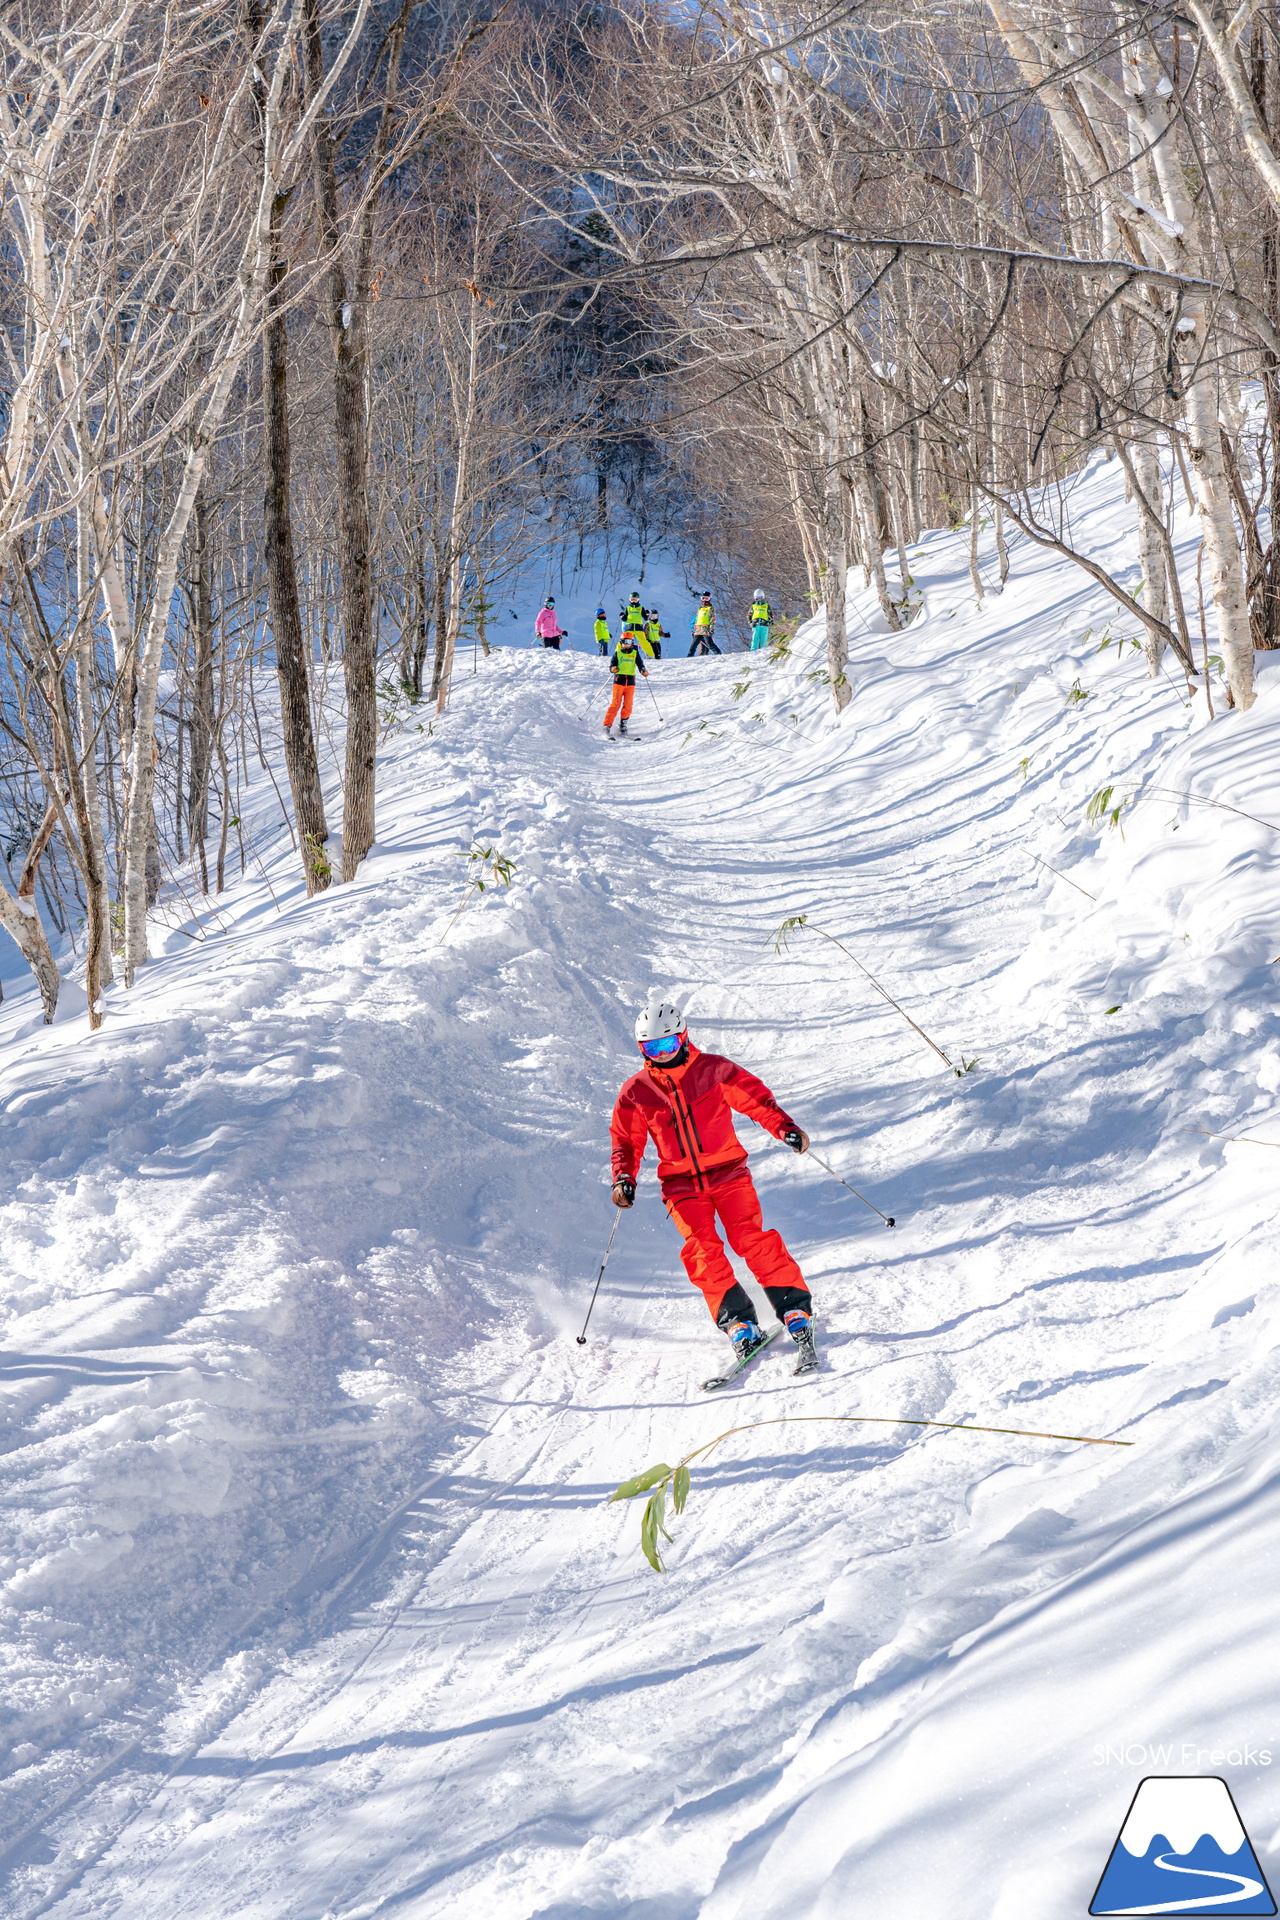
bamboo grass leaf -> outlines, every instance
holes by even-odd
[[[665,1463],[660,1463],[637,1476],[621,1484],[610,1497],[610,1504],[620,1500],[632,1498],[641,1493],[646,1493],[658,1483],[667,1479],[673,1470]]]
[[[656,1489],[647,1503],[641,1526],[641,1544],[643,1553],[651,1566],[660,1573],[666,1571],[658,1542],[658,1535],[669,1542],[673,1539],[665,1527],[665,1484]]]
[[[666,1573],[659,1540],[673,1540],[665,1525],[666,1495],[670,1483],[674,1510],[678,1515],[684,1511],[690,1489],[689,1461],[698,1457],[705,1461],[726,1439],[763,1428],[791,1424],[868,1424],[1017,1437],[1129,1449],[1134,1442],[1106,1437],[999,1427],[966,1422],[945,1422],[898,1416],[836,1415],[790,1415],[730,1428],[694,1449],[680,1461],[674,1470],[662,1463],[619,1487],[611,1499],[627,1498],[653,1488],[641,1519],[641,1547],[648,1564],[657,1572]]]
[[[808,917],[805,913],[785,919],[773,936],[774,948],[775,953],[780,954],[786,950],[790,934],[795,930],[806,926]]]

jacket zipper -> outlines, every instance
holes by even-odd
[[[692,1169],[695,1165],[693,1153],[686,1134],[681,1125],[681,1117],[673,1097],[670,1104],[674,1128],[682,1154],[689,1159]]]
[[[684,1102],[682,1115],[682,1096],[673,1084],[670,1095],[673,1115],[676,1123],[677,1136],[690,1161],[692,1171],[700,1188],[706,1185],[702,1168],[692,1143],[696,1138],[698,1150],[703,1148],[692,1117],[691,1109]],[[682,1135],[679,1123],[682,1116],[685,1121],[685,1129]]]
[[[696,1120],[693,1115],[691,1102],[685,1097],[681,1095],[684,1100],[687,1119],[698,1148],[699,1152],[705,1151],[696,1124]]]

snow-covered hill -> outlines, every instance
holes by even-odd
[[[623,1920],[1053,1920],[1083,1914],[1141,1772],[1222,1772],[1265,1866],[1280,1817],[1280,1701],[1269,1661],[1279,1529],[1277,1202],[1280,1139],[1279,836],[1280,746],[1280,657],[1262,656],[1257,707],[1210,724],[1171,671],[1155,683],[1088,581],[1021,547],[1007,591],[974,608],[961,537],[934,534],[914,554],[926,613],[896,636],[851,592],[853,705],[832,719],[819,626],[803,628],[790,660],[663,661],[637,703],[644,743],[605,743],[599,660],[501,651],[463,679],[443,723],[408,718],[382,758],[378,846],[354,884],[307,904],[282,833],[193,940],[178,934],[92,1039],[81,1016],[38,1030],[29,993],[0,1013],[6,1539],[0,1564],[5,1915],[146,1920]],[[827,1371],[799,1388],[776,1347],[730,1400],[696,1392],[723,1344],[683,1276],[651,1175],[621,1226],[588,1346],[574,1343],[611,1222],[605,1133],[637,1002],[652,981],[686,993],[695,1037],[760,1071],[834,1165],[900,1223],[892,1233],[822,1173],[750,1131],[758,1183],[815,1289]],[[603,1504],[619,1479],[739,1424],[797,1416],[727,1443],[695,1480],[663,1578],[639,1557],[637,1509]],[[1120,569],[1131,537],[1115,468],[1102,463],[1079,488],[1074,531]],[[849,945],[967,1074],[952,1076],[837,948],[802,930],[779,956],[770,934],[799,912]],[[816,1413],[962,1422],[1127,1439],[1128,1450],[906,1426],[799,1424]],[[447,935],[474,842],[515,859],[513,885],[477,897]],[[1104,785],[1144,792],[1114,827],[1085,813]]]

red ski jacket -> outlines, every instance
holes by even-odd
[[[658,1175],[663,1182],[686,1175],[691,1192],[706,1188],[706,1174],[747,1161],[747,1151],[735,1133],[731,1110],[742,1112],[778,1138],[795,1124],[759,1078],[723,1056],[702,1052],[689,1042],[687,1062],[673,1069],[644,1068],[624,1083],[615,1105],[611,1125],[613,1178],[635,1178],[649,1138],[653,1139],[658,1155]]]

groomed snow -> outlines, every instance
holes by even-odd
[[[912,557],[926,613],[891,636],[858,582],[850,597],[852,707],[832,719],[819,624],[802,629],[791,659],[663,660],[636,703],[643,744],[605,743],[600,660],[502,650],[460,679],[445,721],[409,714],[382,751],[378,845],[354,884],[307,904],[268,782],[251,809],[262,854],[192,940],[177,934],[92,1038],[81,1013],[42,1030],[29,991],[0,1010],[6,1536],[0,1566],[5,1920],[596,1920],[1061,1920],[1083,1914],[1142,1772],[1222,1773],[1264,1863],[1280,1814],[1274,1570],[1280,1550],[1276,1200],[1280,1142],[1279,840],[1280,806],[1280,656],[1261,656],[1257,707],[1217,720],[1102,636],[1133,633],[1082,575],[1020,545],[1007,591],[974,607],[962,535],[930,535]],[[748,1128],[758,1184],[815,1289],[826,1371],[800,1387],[779,1342],[732,1397],[697,1393],[723,1346],[683,1276],[651,1173],[620,1230],[588,1346],[574,1344],[610,1224],[606,1130],[638,1000],[653,981],[686,993],[695,1037],[760,1072],[837,1168],[900,1224],[891,1232],[823,1174]],[[970,1422],[1130,1440],[1129,1450],[895,1425],[787,1424],[731,1439],[695,1478],[662,1578],[638,1554],[638,1507],[603,1504],[620,1479],[737,1425],[795,1414]],[[1076,491],[1074,535],[1127,577],[1131,522],[1115,466],[1101,462]],[[771,932],[799,912],[846,942],[968,1074],[954,1078],[836,948],[804,931],[775,956]],[[513,885],[474,900],[442,943],[476,841],[516,860]],[[1103,785],[1143,788],[1116,828],[1084,819]]]

